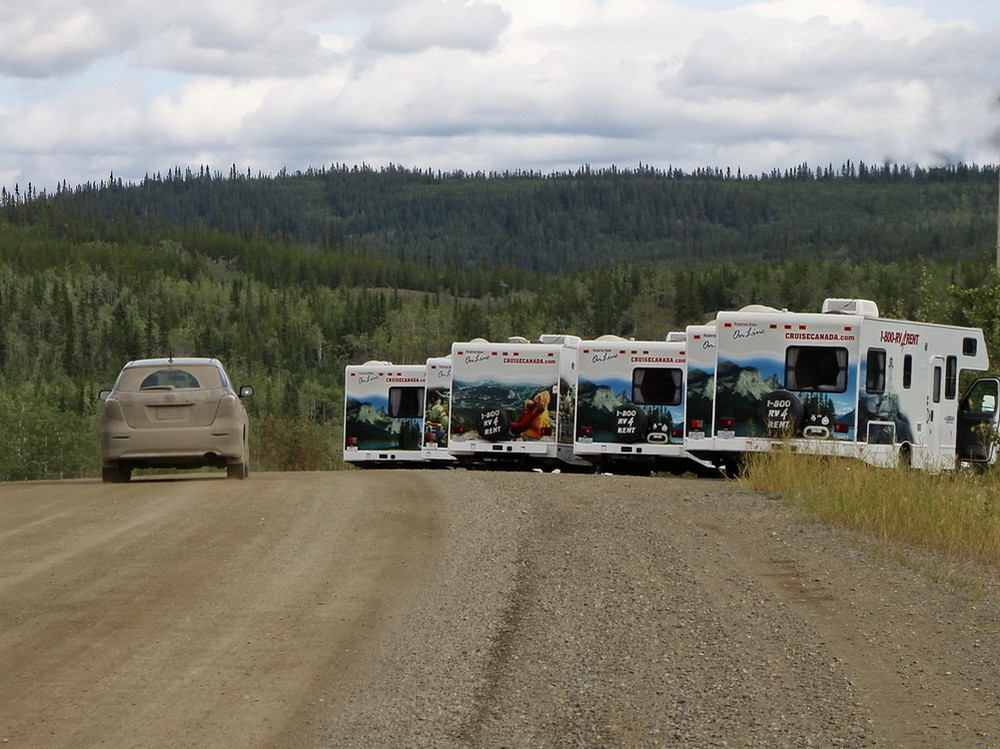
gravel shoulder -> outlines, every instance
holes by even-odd
[[[399,470],[257,475],[242,483],[211,476],[138,480],[123,486],[80,481],[0,484],[0,740],[11,746],[325,746],[1000,747],[998,571],[883,547],[843,531],[807,523],[780,503],[717,480],[523,473]]]

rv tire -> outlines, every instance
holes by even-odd
[[[908,469],[912,467],[912,449],[910,443],[904,443],[900,445],[897,463],[898,467],[904,469]]]

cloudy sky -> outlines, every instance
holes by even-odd
[[[430,0],[39,0],[0,4],[0,185],[45,188],[117,176],[130,181],[177,166],[272,173],[337,163],[405,166],[446,170],[571,169],[581,166],[729,167],[751,172],[808,164],[840,166],[845,160],[933,165],[961,161],[992,165],[1000,162],[1000,3],[992,0]]]

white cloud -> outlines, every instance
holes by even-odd
[[[1000,69],[1000,25],[928,15],[925,0],[773,0],[752,3],[714,0],[715,12],[662,0],[177,0],[169,5],[130,0],[42,0],[43,4],[0,8],[0,179],[41,184],[102,178],[112,171],[129,179],[176,165],[248,166],[266,171],[340,162],[399,163],[444,169],[572,169],[580,165],[730,166],[748,171],[852,160],[934,163],[944,158],[996,162],[995,70]]]

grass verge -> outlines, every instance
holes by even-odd
[[[780,496],[805,510],[817,520],[860,530],[887,541],[923,546],[948,557],[975,560],[1000,566],[1000,472],[951,471],[935,475],[913,470],[876,468],[858,461],[806,455],[784,451],[773,451],[751,456],[740,483],[749,490]]]

